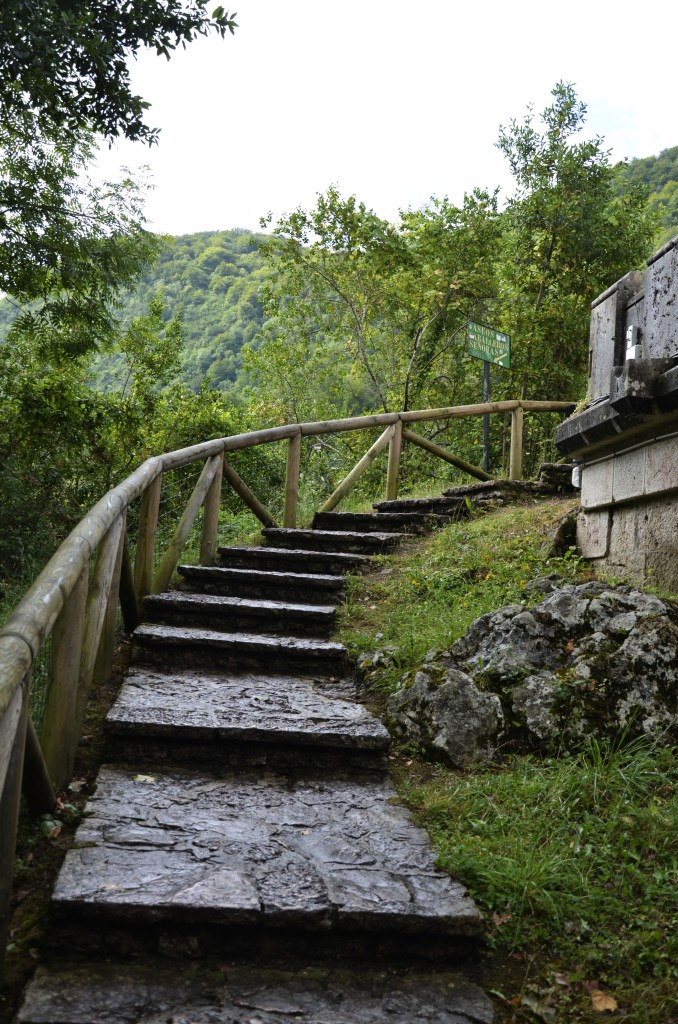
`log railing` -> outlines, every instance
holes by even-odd
[[[262,523],[272,525],[275,520],[226,459],[227,453],[287,439],[288,443],[283,522],[286,527],[296,527],[302,439],[309,436],[384,427],[382,434],[321,507],[324,511],[335,507],[382,450],[388,447],[386,498],[397,497],[402,442],[409,442],[483,480],[490,476],[408,428],[413,423],[498,413],[512,414],[510,478],[521,478],[523,411],[568,413],[574,406],[560,402],[505,401],[458,407],[381,414],[321,422],[288,425],[212,440],[146,460],[132,475],[106,494],[88,513],[64,541],[0,631],[0,951],[4,946],[21,791],[32,813],[50,812],[55,804],[55,794],[70,778],[90,688],[111,676],[117,607],[129,632],[140,622],[143,597],[166,589],[200,509],[204,507],[199,563],[212,564],[216,550],[222,480],[226,480]],[[205,464],[165,553],[156,560],[159,509],[163,478],[167,473],[201,461]],[[27,712],[32,670],[48,637],[52,636],[51,679],[39,738]],[[131,504],[140,499],[134,561],[132,565],[126,515]]]

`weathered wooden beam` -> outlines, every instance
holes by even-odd
[[[333,433],[356,430],[368,429],[374,427],[390,425],[399,421],[400,414],[396,412],[371,415],[334,420],[305,423],[300,425],[302,436],[316,435],[324,433]]]
[[[576,403],[572,402],[554,401],[520,400],[520,406],[524,411],[547,412],[563,412],[568,413],[572,411],[576,408]]]
[[[123,517],[119,516],[117,520],[113,523],[98,549],[88,593],[78,683],[76,707],[75,711],[76,727],[79,733],[83,721],[90,688],[93,677],[98,650],[108,606],[109,597],[114,579],[119,556],[121,535],[124,527]]]
[[[500,401],[444,408],[423,410],[415,410],[401,413],[400,417],[403,423],[432,420],[462,418],[472,416],[478,416],[487,414],[511,411],[521,405],[518,400]]]
[[[93,683],[97,686],[106,683],[112,674],[114,647],[122,568],[125,547],[126,533],[126,511],[121,514],[122,526],[118,543],[118,549],[113,568],[101,633],[93,675]]]
[[[29,676],[25,676],[13,695],[9,709],[9,716],[5,715],[0,723],[0,749],[6,752],[6,763],[0,782],[0,965],[7,942],[9,930],[12,881],[15,857],[17,829],[20,804],[28,709]]]
[[[123,537],[123,554],[120,581],[120,604],[124,627],[127,633],[132,633],[142,620],[136,594],[134,575],[129,546],[128,534],[126,530]]]
[[[233,451],[281,440],[288,439],[296,434],[299,430],[299,424],[291,424],[272,428],[268,428],[239,435],[233,435],[223,440],[225,452]]]
[[[204,566],[213,566],[217,547],[223,472],[223,456],[220,454],[215,474],[207,492],[204,504],[203,523],[200,553],[200,564]]]
[[[161,560],[152,582],[152,593],[162,593],[168,586],[182,550],[186,543],[192,527],[222,460],[221,453],[208,459],[190,497],[184,512],[167,549]]]
[[[273,518],[227,460],[224,460],[224,476],[231,486],[260,521],[266,526],[276,526],[277,524]]]
[[[386,500],[396,500],[398,493],[399,475],[403,433],[403,426],[402,421],[398,420],[394,425],[394,431],[389,443],[386,490]]]
[[[142,498],[138,524],[135,569],[135,587],[138,604],[151,592],[153,578],[154,558],[162,480],[162,476],[158,475],[144,492]]]
[[[486,481],[494,478],[482,469],[466,462],[466,461],[455,455],[426,438],[405,428],[403,430],[403,438],[418,446],[424,450],[453,465],[468,474],[479,480]]]
[[[52,661],[51,680],[41,730],[41,744],[50,777],[58,789],[62,789],[72,776],[73,766],[79,735],[79,724],[77,720],[77,696],[84,627],[89,566],[85,566],[55,624],[52,634]]]
[[[37,815],[50,813],[56,805],[56,797],[40,744],[32,722],[29,716],[27,723],[22,780],[22,790],[29,810],[31,814]]]
[[[295,528],[297,521],[297,511],[299,487],[302,436],[300,431],[289,439],[286,466],[285,493],[283,524],[284,528]]]
[[[523,428],[524,414],[522,406],[512,412],[510,451],[510,459],[509,480],[518,480],[522,479],[523,444]]]
[[[328,512],[335,508],[348,493],[359,478],[379,454],[389,443],[395,431],[395,424],[391,423],[354,467],[320,508],[319,512]]]

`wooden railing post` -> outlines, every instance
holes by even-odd
[[[134,572],[131,560],[127,530],[124,531],[123,538],[123,549],[120,582],[120,603],[124,626],[127,633],[132,633],[140,623],[141,618],[134,581]]]
[[[74,586],[54,626],[52,636],[52,675],[41,731],[41,745],[51,779],[58,789],[62,789],[71,778],[79,731],[79,724],[76,720],[77,692],[83,639],[88,577],[88,566],[86,566]]]
[[[358,479],[390,441],[395,431],[395,424],[390,424],[354,467],[320,508],[320,512],[332,511],[347,494]]]
[[[141,602],[151,591],[153,576],[155,546],[157,531],[160,498],[163,475],[159,474],[144,492],[142,497],[138,528],[135,567],[135,587],[138,601]]]
[[[93,678],[100,641],[108,609],[110,595],[117,572],[119,581],[119,569],[121,558],[121,539],[124,526],[124,516],[120,515],[111,525],[105,535],[98,549],[87,600],[87,604],[75,710],[75,727],[79,733],[83,720],[91,683]]]
[[[394,431],[389,444],[386,490],[386,500],[395,500],[398,494],[399,474],[402,445],[403,431],[403,425],[401,420],[394,424]]]
[[[154,594],[164,591],[168,586],[182,550],[188,538],[190,531],[218,469],[222,464],[222,456],[219,454],[208,459],[190,497],[185,510],[166,551],[161,560],[152,582],[151,589]]]
[[[21,686],[15,693],[11,704],[0,722],[0,751],[3,769],[0,773],[0,965],[7,942],[9,927],[11,892],[21,794],[26,732],[28,717],[28,694],[31,676],[27,674]]]
[[[218,533],[223,474],[223,456],[220,456],[216,471],[207,493],[204,504],[203,521],[200,555],[200,565],[211,567],[214,563],[218,539]]]
[[[112,672],[115,635],[120,591],[122,565],[125,547],[126,529],[126,509],[121,515],[122,527],[119,539],[117,552],[113,568],[103,623],[94,670],[93,681],[96,685],[105,683],[110,677]]]
[[[287,455],[283,525],[286,528],[295,528],[297,521],[297,511],[299,487],[302,436],[300,432],[289,439]]]
[[[522,479],[523,446],[523,424],[524,412],[521,405],[511,413],[512,420],[511,427],[510,460],[509,480],[518,480]]]
[[[40,743],[29,715],[27,722],[23,767],[22,790],[27,806],[30,812],[35,815],[46,814],[54,810],[56,803],[56,797]]]
[[[272,526],[276,526],[276,522],[270,514],[226,459],[225,458],[223,467],[224,477],[254,514],[266,527]]]

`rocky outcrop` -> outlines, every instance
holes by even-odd
[[[562,586],[552,577],[536,583],[535,590],[546,595],[536,606],[510,605],[483,616],[446,652],[430,654],[419,670],[404,677],[401,687],[390,699],[388,708],[394,733],[458,767],[495,756],[501,750],[577,748],[588,735],[613,738],[666,734],[675,736],[678,681],[678,605],[627,586],[612,586],[599,582]]]

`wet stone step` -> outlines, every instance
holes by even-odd
[[[339,574],[360,569],[369,564],[369,557],[364,554],[341,551],[315,551],[301,547],[297,549],[291,546],[276,548],[272,546],[264,545],[258,547],[223,547],[218,549],[219,564],[227,567],[242,568],[254,568],[315,574]],[[297,530],[288,532],[297,534]]]
[[[144,753],[150,742],[162,739],[170,746],[173,741],[194,749],[196,742],[227,750],[235,744],[264,744],[270,746],[313,747],[332,748],[343,752],[372,750],[381,753],[389,746],[389,735],[383,724],[360,704],[350,699],[355,696],[355,686],[347,680],[318,681],[283,675],[243,674],[209,674],[193,672],[159,672],[132,670],[126,678],[119,695],[107,716],[106,729],[113,741],[111,748],[117,759],[122,753],[121,743],[127,740],[138,741],[140,753]],[[124,751],[133,751],[135,747],[129,744]]]
[[[148,950],[171,946],[167,935],[180,936],[180,948],[218,955],[238,946],[240,929],[247,940],[253,930],[277,935],[283,945],[290,939],[284,932],[315,933],[319,956],[327,957],[327,935],[352,950],[355,936],[413,937],[406,945],[408,961],[415,963],[430,941],[444,955],[470,952],[483,929],[480,914],[463,887],[438,870],[426,834],[413,824],[407,811],[394,802],[395,793],[388,777],[337,773],[318,780],[302,776],[239,773],[218,778],[198,772],[136,773],[103,766],[93,796],[62,867],[53,895],[54,936],[71,935],[70,949],[86,948],[93,943],[121,941],[129,951],[136,942]]]
[[[309,674],[343,675],[346,663],[346,650],[342,644],[320,639],[300,638],[244,633],[231,633],[194,627],[179,627],[168,625],[142,625],[134,631],[133,662],[148,663],[174,668],[183,667],[194,668],[215,667],[223,670],[239,666],[250,668],[273,665],[277,670],[291,669]]]
[[[428,497],[430,498],[407,499],[398,499],[374,503],[373,507],[381,514],[392,512],[419,512],[440,515],[450,518],[458,518],[468,515],[468,506],[464,497]]]
[[[231,632],[243,629],[256,628],[259,633],[274,634],[289,631],[296,636],[328,636],[334,623],[335,607],[326,605],[315,605],[207,594],[191,594],[180,592],[169,592],[147,597],[144,601],[145,621],[153,623],[178,623],[182,625],[225,630]]]
[[[309,603],[334,604],[342,600],[344,595],[344,581],[342,576],[296,572],[287,573],[254,569],[192,566],[182,565],[177,568],[183,579],[182,589],[192,589],[204,592],[264,599],[274,596],[281,600],[295,599]]]
[[[347,531],[376,532],[402,532],[410,534],[422,534],[430,531],[445,523],[445,518],[432,514],[413,512],[369,513],[328,513],[315,513],[312,529]]]
[[[286,1024],[444,1024],[493,1024],[492,1003],[482,990],[457,973],[395,975],[385,971],[356,972],[307,967],[291,971],[211,965],[204,971],[176,971],[161,962],[117,965],[78,964],[51,970],[39,968],[15,1024],[189,1024]]]
[[[365,532],[306,529],[289,529],[268,527],[261,531],[267,544],[281,548],[290,547],[312,551],[347,552],[371,555],[387,552],[397,546],[403,538],[403,533],[385,532]]]

